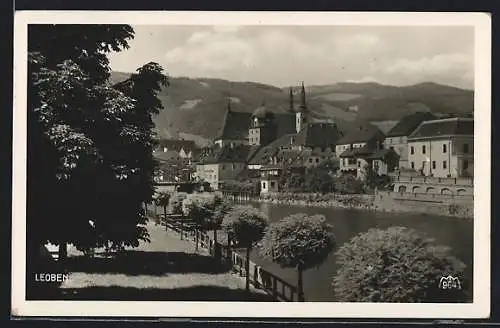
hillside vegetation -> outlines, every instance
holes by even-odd
[[[410,113],[417,111],[431,111],[437,114],[450,115],[461,115],[473,113],[473,91],[428,82],[405,87],[388,86],[375,83],[342,83],[306,87],[308,106],[315,118],[331,118],[337,121],[341,128],[347,129],[364,121],[395,121]],[[286,112],[289,106],[289,90],[253,82],[235,82],[219,79],[175,77],[170,79],[170,86],[161,92],[160,97],[166,110],[162,111],[155,119],[156,128],[159,135],[166,138],[183,138],[195,141],[200,144],[205,144],[219,134],[222,128],[227,99],[231,98],[231,108],[235,111],[252,112],[258,107],[264,104],[270,110],[276,112]],[[127,73],[113,72],[111,80],[116,82],[127,78]],[[299,99],[295,96],[296,107]]]

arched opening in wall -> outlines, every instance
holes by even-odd
[[[419,193],[421,191],[421,187],[419,186],[414,186],[412,189],[412,193]]]
[[[458,189],[457,191],[457,195],[464,195],[466,192],[466,190],[464,189]]]
[[[427,187],[426,192],[427,193],[435,193],[435,188],[433,187]]]
[[[442,190],[441,188],[441,194],[446,195],[452,195],[452,194],[451,190],[447,188],[443,188]]]
[[[406,192],[407,189],[406,186],[402,185],[400,185],[398,189],[398,192],[402,193]]]

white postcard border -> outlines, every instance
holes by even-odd
[[[205,12],[199,11],[167,12],[45,11],[15,12],[14,47],[14,71],[12,221],[12,316],[107,316],[130,317],[257,317],[268,318],[272,317],[361,318],[447,318],[451,319],[488,318],[490,311],[490,216],[491,82],[491,17],[485,13],[463,13],[343,12]],[[356,25],[392,26],[396,25],[431,26],[469,25],[475,27],[475,96],[474,100],[475,136],[474,234],[473,303],[465,304],[346,303],[328,302],[285,303],[239,302],[163,302],[159,301],[143,302],[117,301],[25,301],[26,255],[26,181],[27,36],[27,24],[55,24],[78,24],[115,23],[137,25]]]

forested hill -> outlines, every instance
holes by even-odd
[[[473,91],[428,82],[409,86],[400,87],[369,83],[340,83],[328,85],[306,86],[308,106],[315,117],[335,119],[341,127],[348,129],[350,125],[356,124],[360,121],[376,121],[383,125],[385,121],[396,121],[408,114],[417,111],[430,111],[442,115],[470,115],[473,111],[474,96]],[[272,111],[281,112],[288,110],[289,102],[289,90],[253,82],[235,82],[219,79],[174,77],[170,81],[170,86],[161,92],[160,97],[166,109],[155,118],[156,127],[160,136],[167,138],[180,138],[194,140],[202,144],[218,135],[222,127],[227,98],[230,97],[232,110],[237,111],[252,112],[263,104]],[[127,78],[128,73],[113,72],[111,79],[116,82]]]

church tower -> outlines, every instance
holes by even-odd
[[[308,124],[308,112],[306,104],[306,99],[304,83],[302,81],[301,85],[300,98],[299,109],[297,113],[296,114],[296,132],[299,133],[302,129],[304,127]]]

